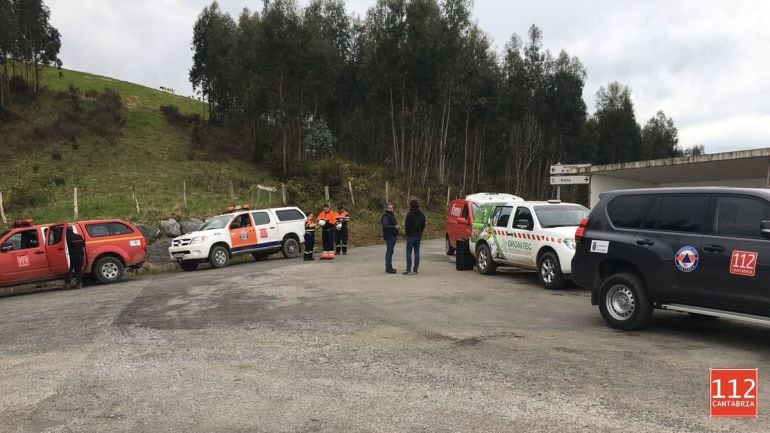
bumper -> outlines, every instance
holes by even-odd
[[[208,258],[210,246],[206,245],[192,245],[194,246],[189,246],[169,247],[169,254],[172,259],[177,261],[186,260],[203,260]]]

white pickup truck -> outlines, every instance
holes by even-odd
[[[571,275],[571,263],[575,250],[575,232],[581,220],[588,215],[589,210],[579,204],[563,203],[557,200],[541,201],[513,201],[506,203],[489,203],[481,205],[476,212],[470,240],[470,253],[475,256],[478,271],[483,274],[493,274],[498,266],[510,266],[537,270],[539,282],[547,289],[562,289]]]
[[[304,231],[305,214],[296,207],[277,208],[250,210],[242,210],[213,217],[207,220],[200,230],[174,238],[169,249],[170,256],[179,263],[183,270],[190,271],[195,270],[201,262],[207,261],[215,268],[226,267],[234,254],[252,254],[256,260],[261,260],[280,250],[287,259],[301,256],[301,247]]]

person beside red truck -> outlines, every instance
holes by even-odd
[[[75,288],[79,289],[82,288],[82,274],[86,244],[83,236],[75,233],[72,226],[68,226],[66,232],[66,240],[67,250],[69,254],[69,267],[64,282],[64,289],[67,290],[71,288],[71,283],[73,274],[77,283]]]

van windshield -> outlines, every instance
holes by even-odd
[[[201,227],[201,231],[207,230],[222,229],[227,227],[229,220],[230,222],[231,216],[229,215],[218,216],[213,218],[209,220]]]
[[[542,205],[533,207],[542,228],[549,228],[569,226],[578,226],[581,220],[587,216],[589,212],[585,207],[578,205]]]

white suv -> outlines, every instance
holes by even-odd
[[[575,232],[581,220],[588,215],[589,210],[579,204],[563,203],[557,200],[537,202],[514,201],[506,203],[492,203],[482,205],[474,216],[474,223],[471,234],[470,245],[471,254],[475,256],[478,271],[483,274],[490,274],[495,272],[497,266],[513,266],[521,268],[537,270],[540,283],[548,289],[562,289],[571,273],[571,263],[575,250]]]
[[[212,267],[219,268],[227,266],[232,256],[238,254],[251,254],[258,260],[266,258],[273,253],[281,251],[287,259],[301,256],[301,245],[304,234],[305,214],[297,207],[270,208],[268,209],[244,210],[212,217],[197,231],[174,238],[169,249],[170,256],[179,263],[183,270],[190,271],[196,269],[200,262],[208,261]]]

